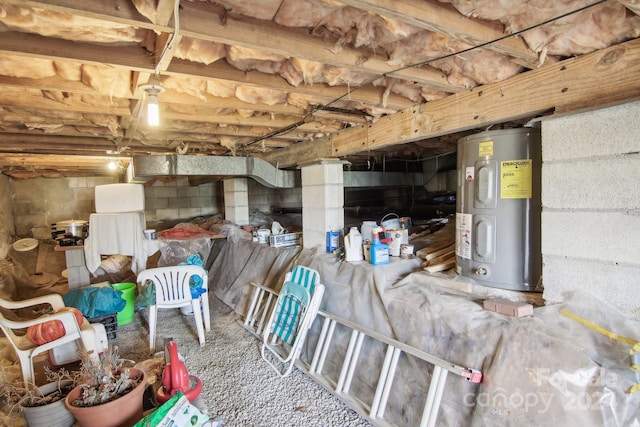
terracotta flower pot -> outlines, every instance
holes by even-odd
[[[147,384],[145,372],[136,368],[130,368],[130,373],[131,377],[140,377],[141,381],[135,388],[128,393],[112,401],[99,405],[88,407],[78,407],[71,404],[74,400],[79,399],[82,391],[81,386],[74,388],[67,396],[65,400],[65,406],[73,415],[78,423],[83,427],[130,427],[143,418],[143,395]]]

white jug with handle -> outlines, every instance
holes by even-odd
[[[344,242],[346,255],[345,256],[346,261],[352,262],[363,261],[363,241],[362,236],[359,231],[357,227],[351,227],[349,234],[344,237]]]

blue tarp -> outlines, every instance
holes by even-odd
[[[126,302],[122,297],[123,292],[114,289],[110,287],[89,287],[73,289],[63,296],[65,306],[74,307],[80,310],[85,317],[89,318],[111,314],[122,311],[126,307]]]

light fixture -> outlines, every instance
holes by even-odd
[[[148,98],[147,101],[147,119],[149,126],[159,126],[160,121],[158,100],[157,96],[165,90],[160,83],[159,79],[155,78],[151,78],[149,83],[140,85],[139,88],[147,93]]]
[[[119,167],[119,163],[112,159],[112,161],[111,159],[107,165],[108,169],[112,171],[117,170]]]

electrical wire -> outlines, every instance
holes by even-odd
[[[365,87],[382,78],[389,76],[397,72],[412,68],[419,67],[438,61],[473,51],[510,38],[518,36],[532,30],[576,14],[609,1],[611,0],[600,0],[578,8],[517,31],[471,47],[416,63],[403,66],[383,74],[377,75],[367,80],[360,85],[353,87],[350,86],[348,91],[342,95],[323,105],[322,107],[328,107],[337,102],[350,95],[354,92]],[[302,120],[298,122],[257,138],[244,145],[244,148],[248,147],[264,140],[292,130],[307,122],[312,115],[319,107],[315,107],[311,111],[306,113]]]
[[[159,68],[162,63],[165,56],[168,51],[173,48],[173,44],[178,37],[180,29],[179,8],[180,0],[174,0],[174,31],[172,35],[170,40],[165,45],[154,70],[156,75],[160,75],[160,70]]]

